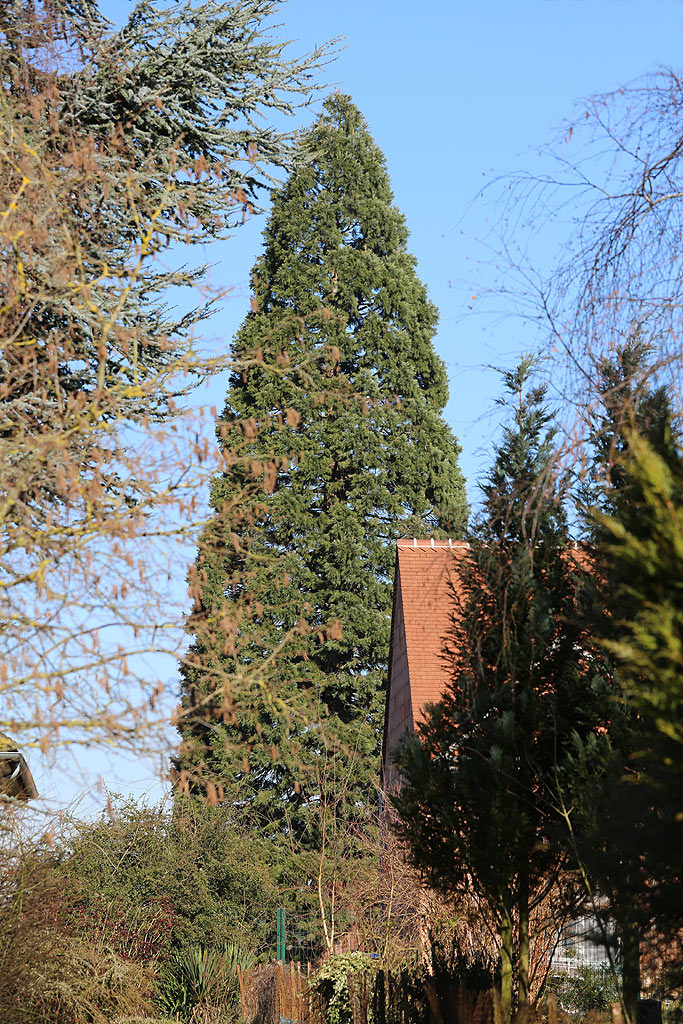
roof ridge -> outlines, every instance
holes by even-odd
[[[426,538],[399,538],[396,542],[398,547],[402,549],[424,550],[437,549],[470,548],[469,542],[451,538],[443,539],[437,539],[433,537]]]

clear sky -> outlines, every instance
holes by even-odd
[[[613,89],[663,65],[676,65],[683,45],[683,3],[678,0],[434,0],[420,4],[404,0],[291,0],[282,6],[282,36],[293,40],[292,49],[304,50],[341,34],[344,48],[326,71],[329,82],[350,93],[365,115],[371,131],[386,156],[397,204],[405,213],[420,274],[442,314],[436,344],[449,369],[452,392],[447,414],[463,445],[463,466],[472,496],[476,496],[476,475],[487,465],[493,426],[488,416],[497,387],[495,376],[482,372],[482,365],[512,361],[522,348],[533,343],[520,324],[491,325],[467,314],[475,288],[473,263],[484,255],[475,240],[485,238],[496,211],[484,201],[472,202],[483,185],[501,172],[541,166],[532,149],[551,140],[559,123],[574,112],[582,97]],[[247,289],[251,264],[260,243],[261,223],[257,220],[221,250],[217,277],[223,285],[235,284],[234,297],[210,328],[226,345],[248,308]],[[113,20],[120,22],[133,4],[128,0],[101,0],[102,9]],[[222,394],[222,381],[211,390]]]
[[[580,106],[581,97],[614,89],[661,65],[677,65],[683,42],[683,3],[679,0],[481,0],[431,0],[422,4],[400,0],[289,0],[282,8],[280,36],[293,40],[292,50],[302,51],[341,35],[343,48],[326,72],[330,84],[350,93],[365,115],[371,131],[386,157],[397,203],[406,216],[419,271],[442,315],[436,344],[449,369],[452,392],[447,414],[463,445],[463,465],[473,497],[478,473],[487,465],[492,426],[488,418],[496,391],[496,377],[482,372],[483,365],[509,362],[534,339],[525,337],[522,325],[492,325],[468,314],[476,288],[474,263],[485,253],[475,242],[488,234],[495,211],[487,201],[473,201],[484,184],[503,172],[523,168],[533,171],[541,166],[533,150],[554,138],[554,129]],[[208,330],[227,345],[248,307],[249,270],[260,243],[261,221],[256,220],[211,257],[220,261],[214,276],[224,285],[234,285],[234,296]],[[133,5],[132,0],[100,0],[103,13],[119,24]],[[222,395],[224,382],[216,382],[211,392]]]
[[[476,306],[473,262],[483,257],[475,240],[487,237],[496,210],[476,197],[482,186],[502,172],[541,167],[534,148],[552,140],[560,122],[580,108],[580,98],[613,89],[661,66],[680,66],[683,40],[683,2],[676,0],[431,0],[421,3],[405,0],[290,0],[282,8],[280,33],[300,52],[335,36],[343,35],[345,48],[327,69],[328,82],[353,95],[385,155],[397,202],[407,218],[412,253],[418,258],[419,272],[442,315],[436,345],[448,368],[452,389],[447,415],[463,446],[462,465],[472,497],[476,496],[476,476],[487,466],[496,423],[493,401],[498,392],[497,380],[486,364],[510,365],[520,351],[536,342],[522,322],[473,316],[467,307]],[[221,284],[234,286],[233,296],[208,329],[217,344],[226,346],[248,308],[249,269],[260,245],[261,222],[256,220],[209,256],[219,264],[213,274]],[[146,770],[133,764],[120,764],[118,790],[147,788]],[[133,5],[129,0],[100,0],[101,10],[119,24]],[[226,382],[214,381],[206,399],[209,404],[220,404]],[[93,754],[87,762],[112,782],[111,765]],[[552,253],[540,251],[541,271],[550,269]],[[54,788],[39,768],[37,782],[53,792]]]

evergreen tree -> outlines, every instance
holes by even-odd
[[[625,1007],[628,1018],[635,1021],[640,987],[640,941],[653,922],[661,938],[681,916],[680,858],[675,853],[681,846],[680,803],[681,615],[677,553],[683,476],[679,446],[673,429],[670,399],[666,389],[651,383],[651,349],[637,337],[602,364],[599,386],[603,406],[591,433],[595,457],[584,506],[594,565],[592,609],[593,634],[603,647],[606,667],[615,681],[606,733],[578,746],[566,787],[572,792],[574,847],[597,893],[607,900],[607,913],[616,926],[622,966]]]
[[[191,581],[197,610],[189,626],[197,634],[183,676],[182,753],[177,766],[199,780],[234,783],[260,821],[302,836],[319,849],[323,778],[335,781],[334,806],[352,817],[376,787],[390,621],[394,538],[409,535],[461,534],[467,517],[464,487],[458,464],[459,448],[441,414],[447,398],[446,370],[432,347],[438,314],[416,275],[403,216],[394,205],[384,159],[358,110],[347,96],[335,95],[327,101],[323,115],[302,138],[296,168],[274,198],[261,256],[254,267],[252,308],[235,340],[235,354],[246,368],[232,377],[218,431],[220,444],[229,453],[234,436],[251,438],[248,460],[229,465],[210,495],[213,512]],[[230,497],[237,480],[253,479],[255,491],[253,512],[235,522]],[[281,373],[266,369],[278,362]],[[334,760],[343,749],[343,765]]]
[[[253,211],[272,182],[266,169],[291,164],[292,137],[272,127],[272,113],[289,114],[309,99],[325,48],[302,58],[288,59],[283,44],[268,37],[266,20],[280,7],[280,0],[186,0],[171,7],[148,1],[135,4],[124,27],[115,31],[94,0],[50,0],[38,6],[29,0],[7,0],[0,14],[0,112],[14,132],[2,141],[6,153],[3,186],[12,202],[7,212],[24,218],[13,245],[3,249],[2,269],[21,261],[23,277],[10,288],[19,323],[0,359],[4,436],[21,411],[29,394],[34,436],[46,419],[51,423],[65,396],[93,400],[104,421],[161,419],[173,412],[173,398],[211,370],[189,339],[193,325],[209,311],[193,308],[185,315],[169,308],[168,293],[206,280],[206,266],[166,269],[153,258],[172,247],[204,245],[226,236]],[[258,124],[266,111],[270,122]]]
[[[563,488],[553,447],[554,429],[543,389],[528,386],[532,363],[525,359],[516,371],[505,376],[514,416],[496,450],[496,461],[483,488],[484,506],[471,535],[469,558],[461,568],[452,639],[453,680],[441,703],[431,707],[415,735],[405,740],[396,758],[405,784],[394,801],[399,813],[399,829],[409,843],[412,859],[436,888],[447,892],[471,884],[498,915],[501,941],[501,994],[504,1019],[509,1021],[515,987],[520,1010],[529,999],[529,910],[558,876],[565,858],[550,840],[555,828],[556,773],[571,750],[573,733],[589,734],[599,722],[600,704],[595,698],[601,684],[587,668],[580,610],[583,574],[580,557],[570,544],[563,504]]]
[[[638,716],[640,747],[635,753],[635,763],[649,792],[645,860],[648,879],[647,895],[655,917],[677,924],[683,915],[683,887],[681,883],[683,836],[683,603],[681,599],[683,546],[683,457],[670,422],[661,449],[635,432],[630,435],[626,467],[639,495],[638,502],[622,515],[600,519],[605,532],[604,555],[618,584],[616,598],[623,616],[616,631],[612,630],[602,639],[616,662],[617,678],[628,702]]]

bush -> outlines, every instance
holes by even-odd
[[[356,952],[346,954],[334,955],[324,962],[313,977],[312,988],[318,993],[325,1007],[325,1024],[353,1024],[354,1018],[349,991],[349,977],[360,980],[363,973],[370,976],[369,990],[372,985],[372,980],[377,971],[378,961],[373,960],[367,953]],[[368,1010],[368,1023],[372,1024],[372,1014]]]
[[[663,1024],[683,1024],[683,998],[676,1000],[667,1000],[662,1003],[662,1010]]]
[[[201,1000],[217,998],[217,991],[234,1005],[236,965],[249,966],[274,929],[276,900],[270,875],[256,838],[246,839],[228,810],[188,806],[169,811],[127,803],[94,822],[71,822],[67,835],[55,838],[52,849],[41,842],[6,850],[2,861],[4,884],[0,905],[0,1018],[3,1024],[39,1020],[44,1024],[97,1024],[155,1015],[155,999],[166,1010],[203,1013]]]
[[[176,804],[173,808],[139,806],[132,802],[121,803],[95,823],[73,822],[71,835],[59,854],[59,873],[77,889],[85,915],[93,921],[115,908],[130,920],[138,920],[141,951],[148,951],[163,960],[168,952],[196,947],[224,949],[229,942],[256,953],[270,944],[278,904],[270,868],[258,839],[243,832],[231,808],[208,807],[189,801]],[[120,933],[118,939],[133,942],[133,936]]]
[[[126,955],[109,940],[109,931],[100,927],[89,933],[85,927],[78,927],[77,903],[72,886],[56,872],[52,856],[43,850],[5,859],[3,895],[0,905],[0,1018],[4,1024],[24,1024],[28,1021],[40,1021],[45,1024],[99,1024],[126,1016],[146,1016],[153,1012],[153,971],[149,965]]]
[[[30,935],[25,932],[18,943],[16,933],[11,937],[13,942],[11,963],[5,963],[0,991],[4,1024],[23,1024],[27,1021],[38,1021],[53,1024],[102,1024],[125,1015],[149,1016],[154,1013],[152,998],[153,988],[151,974],[142,965],[120,957],[110,949],[52,930],[46,929]]]
[[[619,1002],[619,993],[610,969],[600,965],[586,965],[578,968],[576,974],[558,974],[551,977],[548,987],[555,995],[562,1008],[572,1013],[583,1014],[592,1011],[601,1011],[609,1009],[613,1003]]]
[[[233,943],[225,946],[222,950],[193,947],[175,952],[160,969],[157,980],[157,1001],[162,1010],[169,1015],[179,1015],[185,1019],[198,1006],[207,1007],[236,1008],[238,1000],[237,967],[248,969],[254,965],[254,956]]]

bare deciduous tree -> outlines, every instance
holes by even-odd
[[[150,4],[139,5],[122,31],[116,32],[87,0],[40,4],[13,0],[0,15],[0,455],[3,481],[0,520],[0,732],[44,751],[65,746],[103,744],[142,752],[167,748],[174,689],[165,685],[184,649],[185,595],[178,590],[201,533],[210,478],[232,464],[244,462],[242,482],[231,497],[228,521],[244,526],[268,483],[267,462],[254,467],[243,435],[219,454],[201,413],[191,411],[187,393],[216,370],[264,363],[258,352],[240,359],[202,348],[197,330],[221,296],[207,285],[206,268],[177,269],[179,248],[219,239],[254,210],[258,192],[268,186],[267,166],[288,163],[291,141],[256,118],[267,112],[291,113],[309,94],[322,52],[289,61],[261,24],[279,3],[248,0],[181,5],[172,15]],[[300,379],[306,369],[275,357],[263,370]],[[182,78],[172,48],[183,49]],[[267,672],[259,666],[259,686],[267,685]],[[172,295],[185,309],[171,310]]]

